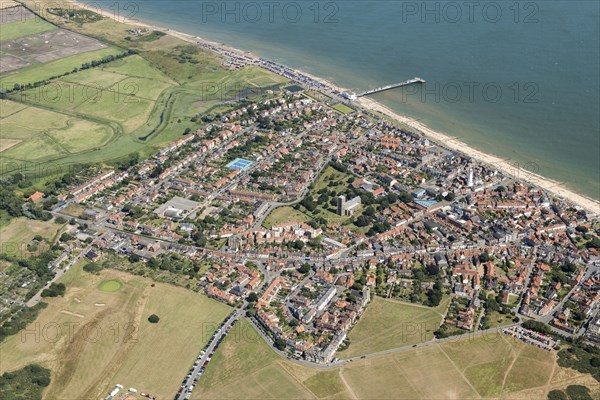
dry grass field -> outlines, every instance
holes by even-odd
[[[449,302],[449,297],[445,298],[437,308],[433,308],[386,299],[376,296],[366,310],[357,324],[350,332],[348,336],[351,342],[350,347],[336,355],[340,358],[349,358],[390,349],[429,341],[434,337],[433,333],[439,326]]]
[[[48,299],[48,306],[33,323],[26,328],[23,334],[11,337],[0,346],[0,373],[17,369],[34,362],[52,369],[52,382],[43,395],[50,399],[72,399],[103,398],[118,383],[157,395],[161,398],[170,397],[176,392],[180,382],[206,340],[203,330],[212,329],[229,313],[230,308],[196,293],[174,286],[152,282],[146,279],[113,270],[104,270],[98,276],[82,272],[83,261],[69,270],[61,279],[68,287],[64,297]],[[160,322],[152,325],[146,320],[150,314],[159,314]]]
[[[545,399],[549,390],[564,387],[574,382],[588,386],[596,396],[600,393],[600,385],[591,376],[558,367],[555,354],[544,351],[502,334],[458,339],[454,341],[417,348],[351,362],[341,367],[322,369],[304,367],[281,358],[263,341],[247,333],[227,337],[204,374],[192,398],[226,399],[255,398],[275,399],[287,398],[352,399],[466,399],[486,398]],[[240,321],[235,329],[244,331],[252,327],[247,321]]]
[[[64,224],[59,224],[49,221],[42,221],[29,219],[25,217],[19,217],[11,220],[9,224],[0,229],[0,235],[2,244],[0,247],[0,254],[17,255],[21,257],[28,257],[27,245],[36,235],[40,235],[49,242],[53,243],[58,234],[64,226]]]

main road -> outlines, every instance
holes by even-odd
[[[178,393],[175,397],[176,400],[181,398],[180,397],[192,392],[195,386],[194,381],[198,381],[196,379],[203,369],[209,364],[211,359],[220,343],[224,338],[235,323],[242,315],[243,311],[236,308],[218,328],[214,333],[209,343],[200,354],[191,370],[187,375]],[[202,332],[202,334],[206,334],[206,332]]]

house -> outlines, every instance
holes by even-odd
[[[36,203],[38,202],[43,198],[44,194],[45,193],[38,191],[37,191],[30,196],[29,196],[27,200]]]
[[[91,261],[92,262],[97,262],[100,258],[100,254],[96,251],[92,249],[85,254],[85,257]]]

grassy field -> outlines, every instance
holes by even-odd
[[[354,328],[349,332],[350,346],[345,350],[337,354],[338,358],[349,358],[371,353],[428,341],[434,338],[433,332],[439,327],[450,298],[445,298],[437,308],[433,308],[390,300],[376,296]]]
[[[348,179],[353,176],[348,174],[341,172],[330,166],[328,166],[322,173],[316,181],[313,188],[312,192],[317,192],[324,188],[328,188],[329,190],[333,190],[337,192],[341,192],[347,188],[348,184]]]
[[[95,149],[103,146],[110,141],[114,133],[110,126],[93,121],[78,118],[73,116],[36,107],[30,106],[19,109],[5,117],[0,119],[0,125],[3,135],[3,141],[9,140],[13,141],[12,145],[2,149],[2,156],[7,159],[33,161],[40,161],[65,157],[70,155]],[[8,100],[0,100],[1,103],[8,104],[7,109],[14,108],[15,102]]]
[[[274,225],[289,222],[304,222],[309,220],[309,217],[305,214],[293,208],[288,206],[283,206],[275,209],[267,216],[263,222],[263,227],[269,228]]]
[[[1,152],[10,148],[20,143],[21,141],[22,140],[14,139],[8,139],[0,138],[0,152]]]
[[[463,339],[356,361],[340,367],[324,370],[300,366],[278,356],[261,340],[248,333],[251,326],[242,320],[236,328],[240,334],[228,336],[215,355],[191,398],[227,399],[238,398],[309,398],[338,399],[364,398],[371,399],[432,399],[511,398],[515,399],[534,398],[545,399],[550,388],[564,386],[569,379],[584,383],[598,394],[600,387],[590,375],[584,375],[556,366],[554,355],[503,335]]]
[[[121,289],[122,285],[122,284],[119,280],[113,279],[111,280],[107,280],[102,282],[98,285],[98,289],[105,292],[115,292]]]
[[[19,256],[27,256],[27,246],[37,234],[50,242],[52,243],[65,224],[59,224],[49,221],[44,221],[32,220],[25,217],[19,217],[11,220],[9,224],[0,229],[0,236],[2,239],[2,244],[0,247],[0,253],[5,254]]]
[[[303,385],[287,372],[282,365],[287,363],[279,357],[258,335],[247,321],[242,320],[237,323],[213,357],[212,361],[200,380],[198,386],[194,392],[192,398],[226,399],[237,398],[264,398],[271,399],[294,398],[313,398]]]
[[[47,398],[103,398],[118,383],[154,394],[161,398],[170,397],[175,393],[181,380],[214,328],[229,312],[230,308],[196,293],[174,286],[157,283],[153,284],[147,279],[112,270],[105,270],[96,276],[81,271],[85,262],[80,262],[71,268],[61,279],[67,286],[66,296],[47,300],[50,305],[26,329],[39,335],[13,336],[1,345],[0,373],[20,368],[34,361],[52,370],[52,382],[43,395]],[[160,322],[152,325],[146,320],[150,314],[159,314]]]
[[[13,72],[0,75],[0,83],[5,87],[10,87],[15,83],[24,84],[42,81],[51,77],[59,75],[65,72],[71,71],[76,67],[80,67],[83,63],[101,59],[103,57],[109,55],[116,55],[122,53],[122,49],[110,47],[103,49],[82,53],[67,57],[54,61],[42,64],[35,64],[18,70]]]
[[[493,311],[486,314],[486,318],[487,322],[486,325],[490,328],[498,327],[512,323],[512,316],[509,314],[501,314],[497,311]]]
[[[0,118],[5,118],[27,107],[26,105],[19,103],[7,100],[0,100]]]
[[[348,114],[354,112],[354,110],[346,105],[341,103],[338,103],[330,107],[343,114]]]
[[[1,24],[0,33],[0,41],[11,40],[26,36],[57,29],[55,26],[43,20],[35,18],[31,18],[23,21]]]

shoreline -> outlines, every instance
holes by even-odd
[[[546,191],[557,197],[572,203],[596,214],[600,214],[600,201],[574,191],[568,188],[562,183],[543,176],[512,165],[507,161],[497,156],[472,147],[450,135],[435,130],[413,118],[399,114],[388,107],[374,100],[362,96],[355,101],[361,108],[374,110],[415,130],[417,134],[420,134],[434,142],[438,145],[464,154],[469,157],[483,163],[495,166],[497,170],[509,177],[525,181]],[[136,20],[122,18],[122,20],[116,21],[127,25],[134,25],[160,31],[182,40],[196,45],[200,42],[220,47],[228,51],[256,59],[260,58],[249,51],[244,51],[225,44],[205,39],[194,35]],[[340,92],[348,90],[324,79],[295,68],[287,67]],[[104,17],[112,19],[115,15],[102,9],[95,9]],[[69,1],[78,7],[85,7],[85,3],[74,0]]]

